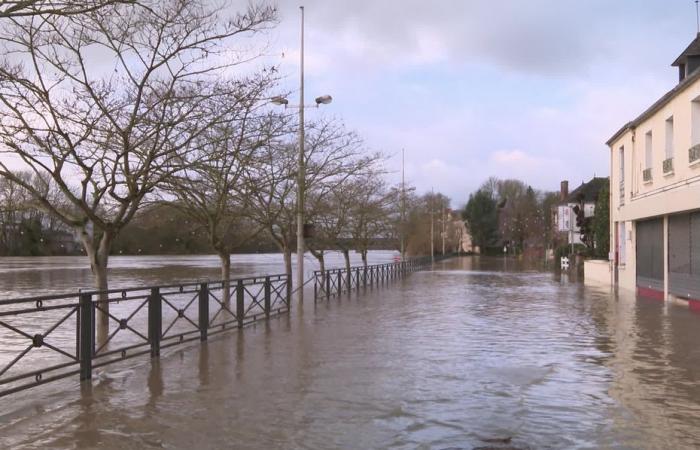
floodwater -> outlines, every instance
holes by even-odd
[[[548,273],[521,270],[514,262],[464,257],[451,259],[382,288],[326,301],[293,305],[292,314],[211,339],[207,344],[171,349],[158,360],[136,359],[98,370],[91,386],[67,379],[51,384],[61,389],[37,388],[32,396],[0,398],[0,448],[213,448],[271,449],[468,448],[692,448],[700,445],[700,316],[685,308],[575,283]]]
[[[0,257],[0,299],[75,292],[81,289],[93,290],[93,279],[87,257],[82,256],[67,256],[65,257]],[[219,258],[214,255],[156,255],[152,256],[113,256],[109,258],[109,278],[110,288],[124,288],[199,281],[204,279],[217,280],[221,279]],[[281,274],[285,272],[284,263],[282,254],[272,253],[268,254],[235,254],[231,256],[231,277],[235,278],[264,275]],[[397,252],[387,251],[369,251],[368,260],[370,264],[392,262]],[[345,266],[341,253],[331,252],[326,255],[326,267],[331,268]],[[314,270],[318,270],[318,261],[308,253],[305,256],[305,279],[309,278]],[[361,259],[359,254],[351,253],[351,265],[361,265]],[[296,270],[296,255],[292,255],[293,263],[293,271]]]

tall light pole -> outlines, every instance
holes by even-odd
[[[431,263],[434,263],[434,199],[434,191],[431,187],[430,215],[431,219],[431,224],[430,231],[431,235],[430,239],[431,255]]]
[[[442,205],[442,234],[441,232],[442,238],[442,253],[443,257],[445,255],[446,225],[447,217],[446,210],[444,205]]]
[[[405,152],[402,148],[402,171],[401,194],[401,240],[400,242],[401,260],[405,262],[405,194],[406,196],[405,187]]]
[[[305,146],[304,111],[304,11],[304,7],[300,6],[301,17],[300,68],[300,88],[299,111],[299,144],[298,167],[297,190],[297,278],[298,302],[303,302],[304,266],[305,240],[304,242],[304,210],[305,188]]]
[[[315,99],[315,105],[305,105],[304,88],[304,7],[300,5],[301,19],[300,80],[299,99],[298,109],[299,111],[299,147],[297,167],[297,279],[298,301],[303,303],[304,265],[305,242],[304,239],[304,219],[305,187],[305,129],[304,112],[306,107],[314,107],[318,108],[321,104],[330,104],[333,98],[329,95],[320,96]],[[285,109],[296,105],[289,105],[288,99],[278,96],[272,98],[271,102],[278,105],[284,105]]]

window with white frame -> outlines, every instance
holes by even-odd
[[[700,144],[700,96],[691,102],[691,146],[696,146],[694,145]]]
[[[649,169],[652,167],[653,155],[653,142],[652,131],[648,131],[645,135],[645,169]]]

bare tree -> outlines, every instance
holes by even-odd
[[[14,18],[43,15],[54,15],[69,16],[93,12],[110,5],[119,4],[135,4],[136,0],[70,0],[66,1],[44,0],[0,0],[0,19],[5,18]]]
[[[305,217],[312,222],[316,214],[315,208],[323,204],[312,199],[322,199],[348,179],[354,177],[377,160],[378,155],[366,153],[362,146],[362,141],[356,133],[347,130],[342,123],[335,120],[317,120],[306,125],[305,163],[306,167],[306,197],[310,199],[306,204]],[[266,148],[258,169],[257,182],[259,187],[256,192],[254,205],[257,219],[272,237],[284,255],[287,274],[291,275],[291,254],[296,231],[296,153],[298,148],[293,143],[296,130],[290,127],[288,131],[289,136],[286,142],[279,142]],[[313,249],[318,258],[323,258],[321,248],[317,247]]]
[[[261,115],[259,111],[264,104],[265,95],[274,80],[268,74],[240,81],[232,90],[238,92],[234,98],[216,98],[212,103],[211,110],[220,111],[228,110],[226,119],[192,141],[194,151],[186,152],[183,171],[165,180],[164,189],[167,194],[176,197],[170,204],[185,214],[204,229],[209,238],[210,244],[220,258],[221,264],[221,276],[224,283],[223,302],[228,304],[230,296],[231,252],[258,234],[262,228],[252,220],[250,212],[251,197],[257,188],[255,181],[247,177],[249,166],[253,165],[260,149],[278,134],[284,125],[273,116]]]
[[[364,267],[368,265],[367,257],[369,250],[376,241],[385,237],[389,234],[390,226],[389,216],[392,204],[395,200],[395,196],[387,188],[385,180],[375,173],[370,172],[357,181],[359,187],[356,191],[352,205],[353,209],[351,213],[351,232],[354,248],[360,253]]]
[[[24,19],[13,18],[5,22],[0,34],[0,151],[11,153],[20,159],[26,169],[50,178],[62,194],[63,202],[55,205],[38,189],[15,175],[4,162],[0,162],[0,176],[14,181],[30,192],[37,207],[56,217],[79,233],[89,258],[97,289],[107,290],[107,265],[111,245],[116,235],[134,216],[146,196],[178,169],[182,151],[191,151],[193,141],[226,118],[208,109],[210,98],[232,96],[227,86],[215,83],[231,65],[242,62],[223,47],[239,34],[255,32],[270,25],[275,18],[275,9],[255,5],[225,23],[219,19],[220,11],[208,7],[203,1],[171,0],[149,2],[135,6],[113,5],[94,12],[70,16],[34,16]],[[109,327],[105,295],[100,298],[98,328],[101,337],[105,337]]]

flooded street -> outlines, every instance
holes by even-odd
[[[91,387],[70,379],[0,399],[0,448],[213,448],[272,449],[463,448],[486,447],[547,448],[691,448],[700,444],[700,316],[687,309],[563,280],[549,273],[517,270],[513,262],[463,257],[436,264],[435,270],[415,273],[388,286],[317,303],[294,304],[290,315],[213,338],[208,343],[170,349],[158,361],[141,358],[97,370]]]

